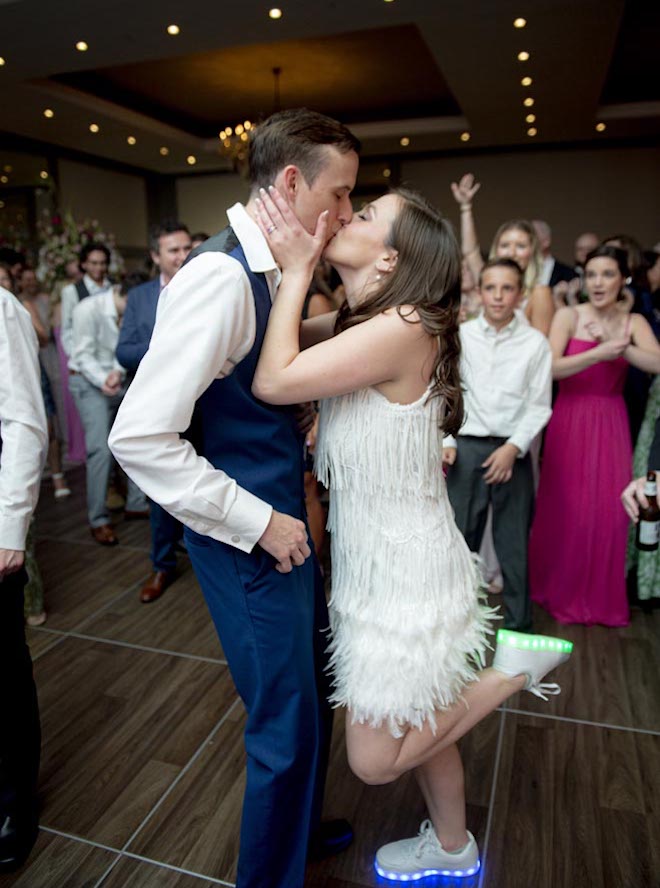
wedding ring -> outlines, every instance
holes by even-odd
[[[277,227],[276,225],[272,225],[267,228],[267,232],[269,235],[272,234],[273,231],[277,229]]]

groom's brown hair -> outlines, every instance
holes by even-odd
[[[317,112],[302,108],[275,113],[256,127],[250,137],[249,166],[250,179],[253,188],[267,187],[273,183],[278,172],[291,163],[299,168],[309,188],[325,165],[326,159],[325,146],[333,147],[342,153],[360,152],[360,141],[340,122]]]

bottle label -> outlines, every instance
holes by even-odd
[[[654,546],[660,542],[660,520],[650,521],[641,520],[639,524],[639,543],[645,545],[650,545]]]

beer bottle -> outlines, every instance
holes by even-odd
[[[653,551],[658,549],[660,538],[660,507],[658,503],[656,475],[655,471],[648,471],[644,492],[649,504],[645,509],[640,506],[636,535],[636,544],[638,549],[645,551]]]

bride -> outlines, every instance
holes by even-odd
[[[470,876],[480,868],[475,838],[466,830],[463,773],[456,741],[515,692],[525,688],[540,696],[559,692],[558,686],[540,683],[547,673],[570,656],[570,642],[500,630],[493,667],[482,668],[493,612],[481,601],[479,573],[454,522],[441,470],[443,433],[455,433],[462,423],[463,407],[459,375],[460,251],[448,222],[416,193],[398,188],[370,203],[330,240],[323,255],[340,274],[348,299],[340,311],[300,323],[303,300],[327,238],[327,213],[320,215],[314,236],[303,228],[277,190],[261,191],[257,219],[283,272],[253,383],[254,395],[273,405],[321,400],[316,472],[331,489],[329,528],[332,533],[331,661],[334,683],[333,704],[346,707],[346,741],[349,764],[356,775],[369,784],[388,783],[413,768],[430,813],[418,836],[381,846],[376,855],[376,871],[388,879],[406,881],[438,873]]]

